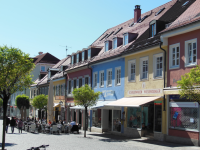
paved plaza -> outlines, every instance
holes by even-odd
[[[8,132],[6,136],[6,149],[9,150],[25,150],[29,148],[35,146],[33,147],[39,146],[44,144],[47,145],[51,145],[46,149],[49,150],[76,150],[74,149],[81,150],[128,150],[132,149],[137,150],[166,150],[170,149],[179,150],[189,150],[193,149],[195,150],[200,149],[199,147],[191,146],[187,146],[170,143],[167,143],[149,140],[141,139],[132,139],[124,137],[115,136],[110,134],[103,134],[91,132],[87,132],[87,136],[85,139],[83,136],[83,130],[82,132],[81,130],[79,134],[63,134],[63,133],[59,135],[55,134],[53,135],[49,134],[35,133],[31,133],[23,131],[23,133],[19,134],[17,129],[15,127],[15,133],[11,135],[11,129],[9,126]],[[0,133],[2,136],[2,120],[0,120],[0,129],[1,127]],[[3,140],[0,137],[1,141]]]

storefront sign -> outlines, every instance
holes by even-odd
[[[55,96],[55,99],[58,100],[65,100],[65,96]]]
[[[194,108],[198,108],[199,106],[198,102],[170,102],[170,107],[183,107]]]
[[[109,96],[113,96],[114,95],[114,91],[112,90],[105,90],[103,91],[102,92],[103,96],[105,97]]]
[[[143,90],[134,90],[128,91],[128,95],[132,95],[143,94],[162,94],[163,92],[163,90],[161,89],[147,89]]]

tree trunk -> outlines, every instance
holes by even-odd
[[[86,133],[87,127],[86,128],[87,122],[86,124],[87,118],[86,119],[87,115],[87,107],[85,107],[85,124],[84,137],[86,137]]]
[[[6,126],[6,117],[7,109],[7,105],[8,99],[4,99],[3,102],[3,130],[2,134],[3,132],[2,139],[2,150],[4,150],[5,146],[5,140]]]

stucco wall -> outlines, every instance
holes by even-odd
[[[168,88],[171,84],[171,86],[177,86],[177,81],[180,80],[182,74],[183,75],[189,72],[191,68],[195,67],[185,67],[185,41],[197,38],[197,65],[200,64],[200,53],[198,51],[198,47],[200,44],[200,29],[198,30],[183,34],[172,37],[171,36],[168,40],[168,46],[178,43],[180,43],[180,67],[176,69],[171,69],[170,71],[168,66],[167,81],[168,81],[167,84]],[[168,55],[169,57],[169,54]]]
[[[162,50],[161,51],[159,47],[156,48],[149,51],[144,51],[141,53],[137,53],[133,55],[128,55],[130,56],[125,57],[125,89],[124,93],[125,97],[140,96],[163,96],[163,91],[159,93],[155,94],[142,94],[138,93],[134,94],[129,94],[127,93],[131,90],[138,90],[155,89],[160,89],[162,90],[164,86],[164,80],[163,76],[161,79],[154,79],[153,74],[153,55],[161,53],[163,53],[163,57],[164,55],[164,54]],[[146,80],[140,80],[140,58],[148,56],[148,79]],[[136,61],[136,72],[135,82],[129,82],[128,79],[128,61],[133,60],[135,59]],[[164,69],[164,64],[163,67]],[[164,75],[164,72],[163,73]]]
[[[119,59],[103,63],[95,65],[92,66],[92,74],[96,72],[97,72],[98,75],[97,80],[97,86],[98,87],[94,88],[95,93],[97,91],[103,92],[102,93],[99,98],[99,100],[117,100],[124,97],[124,70],[125,66],[124,62],[124,58],[119,58]],[[121,85],[115,85],[115,68],[117,67],[121,67]],[[112,69],[112,86],[107,86],[107,69]],[[100,87],[99,81],[100,79],[100,71],[104,71],[104,87]],[[115,92],[112,94],[111,90]],[[94,81],[93,79],[92,83]],[[93,76],[92,78],[94,78]]]

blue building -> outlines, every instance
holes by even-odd
[[[95,131],[100,132],[110,131],[123,132],[123,127],[120,122],[123,110],[123,108],[119,107],[110,107],[104,106],[107,104],[113,101],[115,101],[124,97],[124,80],[125,66],[125,62],[124,58],[122,58],[118,56],[118,57],[111,60],[99,62],[100,63],[91,63],[90,67],[92,68],[92,87],[96,93],[98,91],[102,92],[102,93],[99,98],[96,106],[94,106],[90,112],[90,121],[91,131]]]

